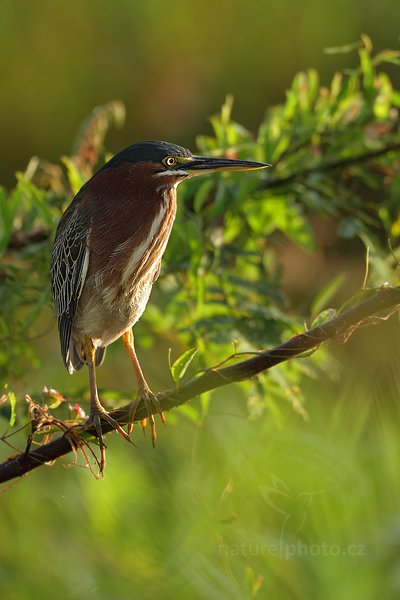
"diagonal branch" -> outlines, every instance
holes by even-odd
[[[397,310],[400,306],[400,286],[396,287],[382,287],[370,297],[336,317],[301,334],[295,335],[287,341],[269,350],[265,350],[246,360],[225,367],[208,369],[202,374],[174,388],[161,392],[158,396],[162,411],[169,410],[186,402],[204,392],[213,390],[230,383],[246,380],[281,363],[312,349],[317,348],[321,343],[333,338],[345,339],[368,318],[388,309]],[[0,464],[0,483],[19,477],[48,462],[52,461],[74,450],[70,435],[65,434],[28,453],[16,454]],[[122,408],[113,411],[109,414],[122,426],[128,423],[130,403]],[[135,413],[135,422],[147,417],[147,410],[142,401]],[[111,431],[112,427],[108,423],[104,423],[103,428],[104,433]],[[88,430],[94,435],[94,431]]]
[[[300,180],[315,172],[328,172],[336,170],[344,169],[353,165],[367,162],[393,152],[400,152],[400,142],[392,142],[378,149],[357,154],[334,160],[324,162],[320,162],[310,167],[306,167],[290,174],[284,177],[277,177],[266,180],[259,188],[259,190],[265,189],[278,188],[287,185],[295,180]]]

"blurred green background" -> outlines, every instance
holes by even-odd
[[[0,595],[7,600],[100,598],[110,600],[159,597],[168,599],[293,598],[351,599],[398,598],[400,594],[399,441],[399,325],[395,319],[358,333],[345,346],[331,345],[328,352],[337,377],[321,380],[304,379],[307,417],[294,411],[290,404],[283,405],[278,415],[247,418],[246,402],[237,385],[212,395],[209,415],[199,424],[178,411],[170,416],[167,428],[158,427],[159,441],[156,450],[136,431],[137,450],[129,448],[116,435],[110,436],[106,480],[96,482],[84,467],[45,466],[0,496]],[[323,53],[324,48],[356,41],[364,31],[371,37],[376,50],[399,47],[398,1],[281,1],[203,0],[183,1],[87,0],[79,3],[54,0],[2,0],[0,7],[0,127],[3,151],[0,166],[0,183],[12,187],[16,170],[24,168],[33,154],[55,161],[69,152],[80,122],[94,107],[117,97],[128,107],[125,129],[111,132],[106,146],[115,151],[139,139],[165,139],[194,148],[196,134],[209,132],[208,117],[218,109],[228,92],[235,96],[234,117],[250,129],[257,129],[267,106],[281,100],[296,71],[315,66],[327,83],[334,71],[358,59],[347,55]],[[50,334],[36,344],[42,363],[40,369],[25,374],[18,391],[39,390],[45,383],[61,390],[86,385],[85,372],[71,379],[62,367],[53,317],[49,312]],[[100,383],[130,394],[132,390],[132,373],[116,347],[111,349],[110,362],[99,374]],[[143,366],[156,389],[170,385],[166,361],[167,348],[141,349]],[[3,444],[3,456],[11,453]]]
[[[3,151],[0,167],[0,182],[11,185],[14,171],[25,166],[31,155],[37,155],[55,161],[68,152],[81,121],[95,106],[117,97],[127,105],[127,126],[108,143],[114,151],[141,139],[164,139],[193,147],[195,134],[208,132],[207,118],[218,109],[229,91],[235,97],[235,118],[254,131],[261,121],[267,106],[283,99],[285,90],[298,70],[314,67],[321,72],[326,84],[336,69],[349,65],[349,57],[345,55],[324,56],[323,49],[356,41],[364,31],[371,37],[376,50],[398,47],[398,8],[396,0],[347,0],[261,1],[245,3],[239,0],[177,0],[167,4],[157,0],[142,2],[134,0],[86,0],[80,3],[57,0],[2,0],[0,8],[0,71],[1,75],[0,124]]]

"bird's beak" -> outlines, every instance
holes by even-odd
[[[191,175],[197,175],[207,173],[211,173],[219,171],[240,171],[260,169],[272,166],[269,164],[251,161],[223,158],[215,158],[199,156],[192,156],[187,163],[185,160],[184,169]]]

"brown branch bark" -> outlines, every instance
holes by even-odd
[[[337,338],[345,339],[362,323],[368,318],[381,312],[400,307],[400,286],[392,288],[383,287],[367,299],[336,317],[305,332],[294,336],[287,341],[269,350],[262,351],[250,358],[226,367],[210,368],[203,373],[172,389],[166,390],[159,394],[161,409],[165,411],[182,404],[204,392],[213,390],[230,383],[246,380],[289,359],[316,348],[328,339]],[[45,463],[52,461],[74,450],[65,434],[27,453],[16,454],[0,464],[0,483],[22,476]],[[110,415],[121,425],[127,424],[130,404],[113,411]],[[135,418],[136,422],[146,417],[148,412],[142,402],[136,410]],[[104,423],[103,430],[105,434],[112,429],[109,424]]]
[[[266,181],[260,186],[259,190],[277,188],[290,184],[295,180],[298,180],[316,172],[326,172],[344,169],[350,166],[363,163],[380,157],[392,152],[400,152],[400,143],[391,143],[381,148],[373,151],[369,151],[355,155],[336,160],[319,163],[314,166],[305,168],[284,177],[271,178]]]

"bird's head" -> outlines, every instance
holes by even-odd
[[[193,155],[189,150],[171,143],[160,141],[145,141],[128,147],[117,154],[102,168],[106,169],[131,165],[138,176],[146,177],[150,181],[159,189],[163,187],[174,187],[182,181],[196,175],[221,171],[242,171],[267,168],[269,164],[251,161],[226,158],[218,158]]]

